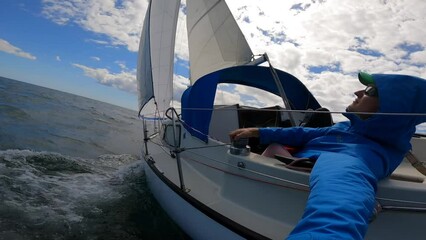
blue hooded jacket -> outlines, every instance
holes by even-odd
[[[415,77],[403,75],[373,74],[372,77],[379,93],[379,114],[372,116],[365,120],[352,113],[343,114],[351,121],[338,123],[331,127],[323,128],[304,128],[300,127],[286,128],[260,128],[260,142],[266,144],[274,142],[292,146],[302,146],[302,150],[294,155],[298,157],[306,157],[317,160],[310,177],[310,193],[303,217],[287,239],[364,239],[375,204],[375,195],[377,188],[377,181],[390,175],[398,166],[407,152],[411,149],[410,141],[418,124],[426,121],[426,117],[418,114],[424,114],[426,110],[426,80]],[[389,115],[385,113],[403,113],[402,115],[394,114]]]

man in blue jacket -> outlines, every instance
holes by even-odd
[[[235,140],[248,137],[259,137],[262,144],[278,143],[285,145],[303,147],[292,156],[317,160],[310,176],[310,194],[302,218],[287,238],[291,240],[302,239],[363,239],[367,231],[369,220],[372,216],[375,205],[375,196],[378,181],[390,175],[397,167],[411,148],[410,140],[415,131],[417,125],[426,121],[426,80],[412,76],[400,75],[359,73],[358,77],[361,83],[367,86],[365,90],[355,91],[356,100],[348,106],[345,115],[350,121],[338,123],[331,127],[319,128],[305,128],[301,127],[283,128],[252,128],[238,129],[230,133],[230,137]]]

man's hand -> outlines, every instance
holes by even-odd
[[[238,140],[242,138],[257,137],[259,137],[259,129],[257,128],[240,128],[242,129],[237,129],[229,133],[229,134],[231,141]]]

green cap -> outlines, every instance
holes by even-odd
[[[359,72],[358,74],[358,78],[360,82],[364,85],[368,86],[369,85],[374,85],[374,83],[375,83],[373,78],[372,75],[369,74],[364,72]]]

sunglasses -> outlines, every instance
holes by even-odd
[[[372,86],[367,86],[365,90],[364,89],[364,94],[370,97],[378,97],[378,91],[376,87]]]

